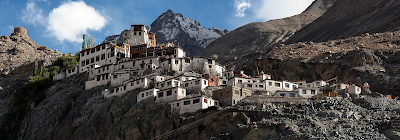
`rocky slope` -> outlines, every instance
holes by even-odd
[[[210,43],[216,39],[226,34],[229,31],[213,27],[212,29],[208,28],[202,27],[198,21],[184,17],[181,13],[174,13],[169,9],[163,13],[150,25],[146,27],[149,32],[153,32],[156,36],[157,42],[161,43],[168,42],[172,42],[175,44],[179,44],[186,52],[188,56],[192,56],[200,51],[204,48]],[[121,37],[123,32],[119,35],[115,35],[107,37],[104,41],[114,41],[115,38],[117,38],[117,43],[122,43],[123,41]]]
[[[396,0],[354,0],[350,1],[346,0],[337,0],[337,2],[322,16],[311,23],[296,33],[286,42],[287,44],[292,43],[308,41],[318,42],[346,38],[360,35],[364,33],[369,33],[371,34],[397,30],[400,26],[399,14],[400,10],[398,7],[400,6],[400,1]]]
[[[62,56],[62,53],[48,49],[47,47],[40,45],[28,37],[26,28],[18,27],[14,31],[10,36],[1,36],[0,39],[0,120],[7,111],[8,111],[9,103],[16,88],[20,86],[27,81],[27,78],[33,74],[34,62],[37,58],[40,66],[44,66],[45,67],[52,64],[58,57]]]
[[[238,57],[237,59],[227,62],[227,65],[239,69],[241,68],[250,74],[254,74],[258,71],[264,71],[272,74],[274,79],[285,80],[305,80],[310,81],[322,79],[327,80],[334,77],[339,77],[339,82],[354,84],[362,86],[364,82],[368,82],[373,90],[385,94],[391,94],[400,95],[400,90],[398,85],[400,76],[400,62],[398,56],[400,52],[400,31],[393,32],[377,33],[372,35],[366,34],[357,37],[353,37],[346,39],[334,40],[327,42],[313,43],[315,42],[303,42],[287,45],[281,45],[267,52],[259,53],[252,53],[248,55]]]
[[[263,22],[257,22],[248,24],[241,27],[212,42],[210,45],[197,55],[207,57],[214,57],[223,64],[227,60],[232,59],[237,56],[245,55],[254,52],[260,52],[265,51],[272,48],[288,39],[292,35],[296,32],[322,15],[325,11],[329,9],[336,0],[315,0],[303,13],[291,17]]]
[[[331,139],[339,138],[344,139],[395,139],[399,137],[400,121],[399,123],[400,102],[385,98],[362,97],[351,99],[330,98],[319,101],[312,101],[297,99],[284,101],[279,99],[272,101],[265,98],[258,99],[248,98],[242,103],[226,112],[197,126],[189,127],[184,133],[170,138],[179,140],[190,139],[306,139],[320,138]],[[46,99],[36,106],[25,120],[19,136],[20,139],[135,139],[149,139],[187,124],[200,119],[217,111],[211,110],[197,115],[195,114],[180,116],[170,115],[169,104],[156,104],[151,99],[137,103],[135,98],[140,90],[132,91],[120,97],[115,97],[104,101],[101,96],[101,91],[108,87],[98,87],[92,90],[84,91],[84,82],[87,77],[81,74],[64,79],[46,90]]]

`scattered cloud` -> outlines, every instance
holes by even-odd
[[[265,21],[273,19],[277,19],[292,16],[298,14],[299,14],[305,10],[314,0],[261,0],[258,8],[254,10],[256,20],[257,19],[263,20]]]
[[[245,10],[251,7],[251,4],[249,0],[235,0],[234,4],[235,10],[235,16],[240,17],[244,17],[245,15],[245,13],[243,12],[247,11]]]
[[[25,22],[31,24],[35,26],[40,25],[45,25],[46,21],[46,20],[45,16],[44,16],[41,8],[37,6],[37,4],[33,1],[29,1],[26,5],[25,9],[22,10],[22,15],[21,20]]]
[[[100,31],[107,23],[107,19],[94,8],[85,4],[82,0],[78,2],[67,2],[54,9],[49,13],[47,29],[50,33],[50,35],[54,36],[57,40],[61,41],[75,42],[77,43],[82,41],[82,34],[87,33],[88,30]]]
[[[6,33],[3,35],[8,35],[6,34],[10,35],[12,32],[13,34],[14,28],[14,26],[10,25],[7,26],[2,29],[2,32]]]

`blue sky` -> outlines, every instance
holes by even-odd
[[[108,0],[63,0],[59,1],[49,0],[0,0],[0,36],[5,35],[9,35],[13,32],[13,28],[17,26],[28,28],[28,36],[41,45],[46,46],[53,50],[57,49],[64,53],[75,52],[80,51],[83,33],[87,36],[93,36],[96,44],[102,42],[107,36],[117,34],[124,30],[129,28],[131,23],[142,23],[149,26],[156,18],[164,12],[170,9],[175,13],[180,13],[189,18],[199,21],[202,26],[211,28],[215,27],[223,29],[233,30],[243,25],[253,22],[264,22],[273,19],[277,19],[299,14],[307,8],[314,0],[116,0],[112,1]]]

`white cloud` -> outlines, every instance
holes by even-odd
[[[25,9],[22,10],[22,16],[21,18],[24,22],[29,23],[35,26],[40,25],[45,25],[46,21],[46,19],[44,15],[43,17],[43,13],[41,8],[37,6],[35,2],[33,1],[29,1],[26,5]]]
[[[251,4],[249,0],[235,0],[234,4],[235,10],[235,16],[240,17],[244,17],[245,15],[245,13],[243,12],[247,11],[245,10],[251,7]]]
[[[255,13],[255,17],[256,19],[260,19],[265,21],[273,19],[277,19],[292,16],[298,14],[299,14],[304,11],[307,7],[311,5],[311,3],[315,0],[261,0],[260,5],[260,7],[254,11]]]
[[[77,43],[82,41],[82,35],[89,30],[99,31],[106,25],[107,19],[92,7],[87,5],[82,1],[77,2],[69,2],[65,3],[54,9],[49,13],[47,30],[49,31],[51,35],[55,37],[60,41],[66,41],[73,42]]]

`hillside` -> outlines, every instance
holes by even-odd
[[[136,98],[139,90],[131,91],[120,97],[114,97],[105,101],[101,96],[101,91],[107,87],[98,87],[88,91],[84,91],[84,82],[87,77],[83,74],[79,74],[56,83],[46,91],[46,99],[35,107],[25,120],[19,136],[20,139],[135,139],[149,139],[181,127],[186,128],[184,132],[167,138],[180,140],[189,139],[297,139],[301,140],[322,138],[331,139],[339,138],[344,139],[395,139],[399,137],[400,124],[399,120],[400,102],[385,98],[366,97],[351,99],[329,98],[319,101],[312,101],[301,99],[276,100],[265,98],[257,99],[253,97],[248,97],[240,104],[202,123],[189,127],[185,125],[218,112],[214,110],[204,111],[200,114],[170,115],[170,105],[154,103],[152,99],[137,103]]]
[[[400,5],[400,1],[396,0],[354,0],[350,1],[346,0],[338,0],[324,15],[314,21],[297,32],[289,39],[285,43],[287,44],[299,42],[309,41],[318,42],[338,39],[342,39],[355,36],[358,36],[365,33],[369,33],[371,34],[397,30],[400,26],[400,11],[399,7]]]
[[[35,60],[38,59],[39,65],[42,67],[46,67],[52,64],[58,57],[63,55],[58,51],[51,50],[44,46],[40,45],[34,41],[29,37],[26,29],[18,26],[10,36],[1,36],[0,39],[0,120],[3,116],[8,111],[9,107],[9,103],[13,96],[15,89],[19,87],[27,81],[28,77],[33,75],[34,65]]]
[[[233,59],[238,56],[245,55],[254,52],[260,52],[265,51],[272,48],[288,39],[292,35],[296,32],[322,15],[336,0],[316,0],[301,14],[286,18],[273,20],[265,22],[257,22],[248,24],[241,27],[230,32],[224,36],[214,41],[201,52],[196,56],[210,57],[214,57],[223,64],[229,59]]]

